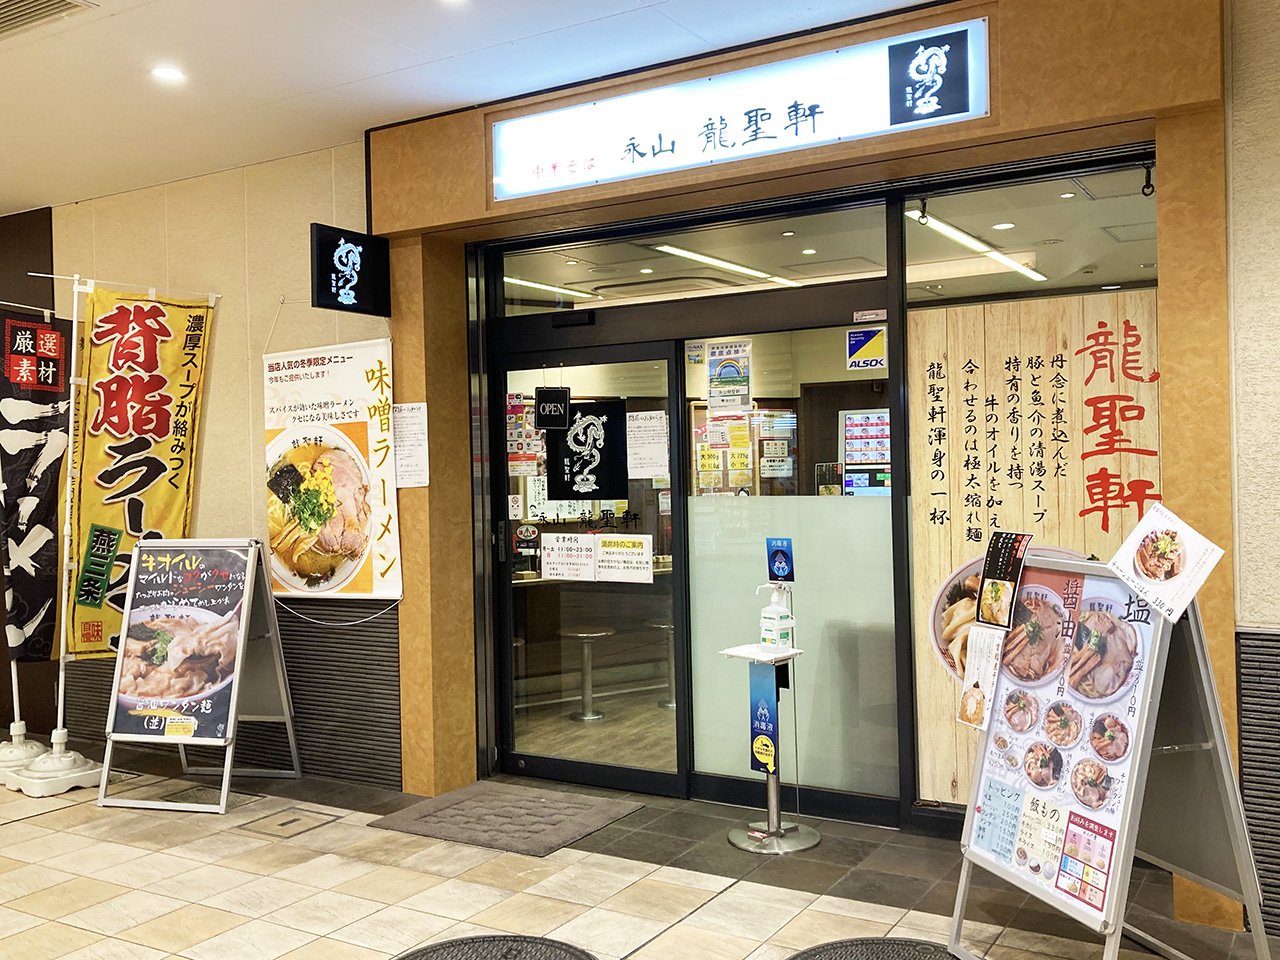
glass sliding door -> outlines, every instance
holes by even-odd
[[[578,765],[575,780],[592,783],[591,766],[675,775],[678,769],[676,655],[680,619],[673,598],[684,592],[673,585],[676,549],[673,538],[671,412],[668,354],[642,359],[545,366],[517,358],[503,376],[506,511],[500,587],[508,598],[504,634],[509,750],[521,772],[564,773],[566,763]],[[540,430],[534,424],[534,403],[538,387],[566,387],[570,396],[566,429]],[[644,358],[654,348],[637,348],[627,354]],[[576,351],[580,357],[600,356],[599,351]],[[603,778],[617,783],[617,771]]]

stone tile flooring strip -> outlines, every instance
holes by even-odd
[[[241,824],[240,829],[253,833],[280,839],[295,837],[329,823],[335,822],[338,817],[334,814],[321,814],[297,808],[288,808]]]
[[[226,891],[203,901],[204,905],[254,918],[261,917],[315,895],[320,891],[316,888],[272,877],[258,877],[240,886]]]
[[[83,877],[75,877],[65,882],[8,902],[8,908],[48,920],[56,920],[83,909],[130,892],[129,887]]]
[[[119,933],[117,938],[172,953],[177,953],[247,922],[244,916],[201,905],[188,905],[158,918],[141,924]]]
[[[636,802],[549,791],[485,780],[405,809],[373,822],[374,826],[464,843],[477,844],[532,856],[542,856],[571,843],[639,809],[641,805]]]
[[[316,939],[312,934],[263,920],[252,920],[240,926],[187,949],[183,955],[191,960],[244,960],[251,957],[255,960],[274,960]]]
[[[527,893],[518,893],[496,905],[473,916],[472,921],[479,925],[512,933],[533,936],[544,936],[588,910],[588,906]]]
[[[390,906],[337,930],[330,935],[333,939],[390,954],[398,954],[453,926],[454,920],[398,906]]]
[[[322,891],[318,893],[268,914],[265,919],[271,922],[320,936],[327,935],[347,925],[379,911],[384,906],[378,902],[329,891]]]

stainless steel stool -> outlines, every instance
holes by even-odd
[[[616,634],[614,628],[603,626],[583,626],[581,627],[562,627],[559,631],[559,636],[563,639],[575,639],[581,641],[581,710],[570,714],[569,719],[580,722],[598,721],[604,719],[604,714],[595,708],[593,700],[592,644],[598,639]]]
[[[667,652],[668,699],[659,700],[656,705],[663,709],[672,710],[676,708],[675,651],[674,631],[676,626],[671,618],[658,618],[648,622],[646,626],[664,631],[666,636]]]

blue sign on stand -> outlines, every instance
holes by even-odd
[[[793,582],[795,578],[792,544],[792,538],[766,538],[768,569],[768,579],[772,582]]]
[[[776,668],[773,664],[750,662],[749,685],[751,709],[751,770],[755,772],[777,773],[777,722],[778,718]]]

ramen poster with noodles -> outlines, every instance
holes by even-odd
[[[1013,626],[1006,636],[981,763],[982,771],[971,818],[970,857],[983,866],[990,861],[1043,899],[1070,906],[1075,912],[1101,921],[1117,885],[1112,879],[1123,845],[1120,833],[1131,791],[1133,758],[1141,753],[1139,721],[1146,697],[1155,611],[1117,579],[1109,576],[1085,576],[1031,567],[1025,568],[1012,615]]]
[[[244,636],[242,620],[247,617],[249,550],[142,543],[135,548],[130,592],[125,616],[127,626],[118,662],[113,711],[107,728],[111,734],[224,741],[229,735],[238,663]]]
[[[264,355],[266,474],[263,480],[266,495],[271,572],[275,593],[329,597],[371,597],[397,599],[402,596],[392,410],[391,340],[383,339]]]

